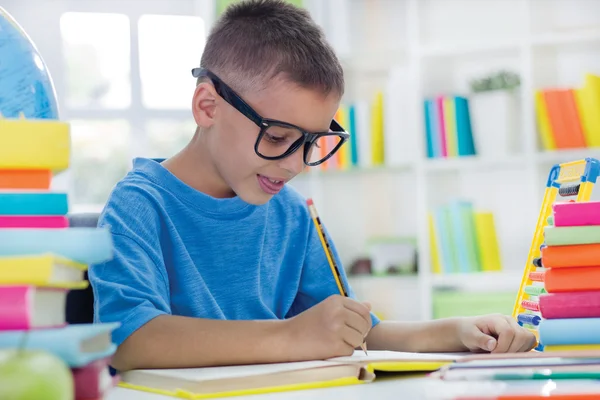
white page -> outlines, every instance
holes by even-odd
[[[171,369],[151,369],[132,371],[132,373],[137,372],[151,375],[151,374],[193,381],[205,381],[219,379],[238,378],[243,377],[272,374],[282,372],[332,366],[332,363],[325,361],[308,361],[300,362],[250,365],[197,368]],[[123,374],[123,379],[127,381],[127,372]]]
[[[416,353],[406,352],[384,351],[374,351],[368,350],[368,355],[365,355],[364,351],[360,350],[356,350],[352,356],[340,357],[329,359],[329,361],[344,362],[357,362],[384,361],[447,361],[445,360],[452,361],[470,354],[472,353]]]

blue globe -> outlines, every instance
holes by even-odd
[[[49,72],[35,45],[17,22],[0,6],[0,115],[5,118],[58,119],[58,107],[55,89]]]

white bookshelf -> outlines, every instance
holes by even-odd
[[[413,90],[405,94],[415,105],[416,123],[401,132],[415,157],[393,165],[337,171],[311,170],[296,179],[295,186],[303,193],[314,198],[322,218],[332,236],[346,266],[363,253],[366,239],[373,235],[414,235],[418,240],[419,272],[414,279],[407,277],[403,285],[383,285],[381,277],[364,284],[370,278],[352,278],[360,281],[361,295],[374,297],[376,292],[409,286],[415,289],[396,301],[410,304],[398,317],[412,319],[416,316],[411,310],[418,306],[418,319],[429,319],[432,315],[432,292],[437,288],[485,291],[498,290],[517,291],[530,246],[548,173],[553,164],[589,157],[600,157],[600,149],[579,149],[549,152],[541,152],[535,120],[533,94],[535,89],[552,86],[579,86],[585,72],[600,72],[600,2],[592,0],[358,0],[337,0],[330,2],[308,1],[308,9],[321,16],[320,21],[339,53],[346,72],[347,100],[368,99],[376,89],[385,89],[393,68],[405,68],[414,80]],[[499,156],[479,156],[444,159],[426,159],[422,106],[423,98],[440,92],[469,94],[468,79],[501,68],[518,72],[521,78],[517,145],[510,154]],[[504,267],[501,273],[435,275],[431,273],[427,213],[432,207],[456,197],[470,198],[476,207],[494,211]]]

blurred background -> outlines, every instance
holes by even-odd
[[[312,197],[337,247],[358,297],[372,302],[375,311],[383,318],[410,320],[494,312],[511,313],[533,236],[548,174],[555,163],[600,156],[600,0],[294,0],[297,5],[307,8],[324,30],[343,63],[348,87],[337,117],[353,138],[329,163],[306,171],[291,183],[305,195]],[[100,211],[115,183],[127,173],[133,157],[169,157],[182,148],[196,129],[189,109],[195,82],[189,71],[199,63],[208,30],[231,0],[2,0],[2,6],[20,23],[37,46],[52,75],[60,103],[61,119],[71,123],[73,154],[71,169],[55,180],[56,185],[69,191],[71,212]]]

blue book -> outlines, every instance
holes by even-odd
[[[66,193],[44,192],[5,192],[0,194],[0,215],[20,215],[24,216],[29,215],[58,216],[62,216],[68,214],[68,198]]]
[[[33,255],[47,253],[52,253],[77,262],[89,265],[106,261],[113,257],[113,246],[112,237],[108,229],[100,228],[66,228],[62,229],[50,228],[15,228],[13,229],[0,229],[0,257],[7,256]]]
[[[94,361],[111,356],[115,353],[117,347],[111,340],[112,331],[119,327],[121,323],[103,323],[101,324],[75,324],[55,329],[44,329],[24,331],[6,331],[0,332],[0,348],[17,348],[22,345],[24,349],[46,351],[61,359],[71,368],[82,367]]]
[[[426,136],[427,154],[427,158],[434,158],[434,147],[432,129],[431,119],[430,112],[430,101],[426,99],[423,103],[424,107],[424,114],[425,130]]]
[[[455,100],[455,107],[458,154],[459,156],[474,155],[476,154],[470,118],[468,99],[456,95]]]
[[[452,236],[453,240],[452,247],[454,248],[457,259],[457,272],[466,273],[471,272],[471,268],[467,249],[468,245],[462,215],[462,206],[460,202],[456,201],[449,204],[448,209],[449,215],[451,222],[451,228],[453,232]]]
[[[600,344],[600,318],[568,318],[564,319],[542,319],[538,327],[540,342],[543,346],[556,345],[595,345]]]
[[[446,206],[439,206],[435,212],[435,219],[437,226],[438,238],[440,246],[441,252],[442,267],[443,273],[451,273],[458,272],[458,266],[457,266],[455,250],[453,246],[453,240],[452,227],[450,219],[448,207]]]
[[[441,127],[439,125],[440,120],[438,107],[435,101],[430,99],[431,100],[427,100],[428,106],[428,110],[429,122],[431,131],[431,135],[433,147],[433,157],[438,158],[443,157],[442,143],[441,142],[440,132]]]

